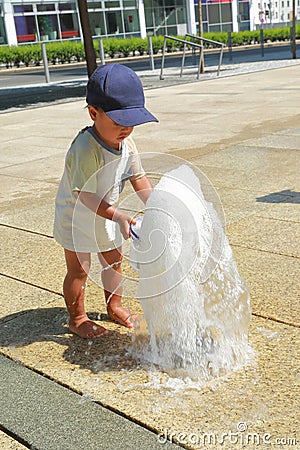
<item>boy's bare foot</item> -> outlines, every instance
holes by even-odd
[[[72,333],[76,334],[82,338],[87,339],[92,339],[98,337],[98,336],[108,334],[108,330],[92,321],[88,319],[77,325],[69,323],[69,329]]]
[[[138,319],[138,315],[130,313],[131,312],[122,306],[116,306],[112,307],[111,305],[107,306],[107,312],[111,320],[112,320],[128,328],[133,328],[133,322]]]

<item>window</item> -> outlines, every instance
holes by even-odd
[[[32,5],[15,5],[13,6],[14,12],[15,13],[20,13],[33,12],[33,8]]]
[[[75,3],[59,3],[59,10],[62,11],[75,11],[76,9]]]
[[[102,7],[102,6],[101,2],[87,2],[87,6],[88,10],[99,9],[103,8]]]
[[[208,7],[209,23],[212,24],[219,24],[221,21],[220,17],[220,13],[219,4],[209,4]],[[211,31],[220,31],[215,28]]]
[[[1,15],[0,17],[0,44],[5,44],[7,43],[6,32],[5,33],[4,19]],[[2,11],[0,7],[0,13],[2,16]]]
[[[120,6],[120,4],[118,0],[112,0],[110,1],[105,1],[105,8],[117,8],[115,7],[119,8]]]
[[[53,4],[38,4],[37,7],[37,11],[42,11],[40,12],[49,11],[54,11],[55,9],[55,5]]]
[[[123,4],[124,8],[128,7],[132,7],[136,9],[137,8],[136,1],[137,0],[123,0]]]
[[[120,10],[118,11],[108,11],[105,13],[106,15],[107,30],[107,34],[115,34],[124,33],[121,12]]]
[[[184,34],[182,25],[186,25],[186,7],[185,0],[144,0],[145,10],[145,15],[147,31],[151,31],[155,35],[168,34],[173,35]],[[151,26],[152,30],[148,30]]]
[[[240,17],[241,22],[245,21],[249,21],[250,17],[249,8],[249,3],[247,2],[239,2],[238,6],[238,10]]]
[[[77,17],[75,13],[64,13],[59,16],[60,20],[60,24],[62,33],[62,38],[67,38],[69,39],[74,37],[78,37],[79,34],[78,29],[78,24]]]
[[[221,6],[221,22],[225,22],[224,23],[228,22],[232,22],[232,11],[231,7],[232,7],[231,3],[222,3]]]
[[[139,25],[139,21],[138,12],[136,9],[128,10],[127,9],[123,11],[124,18],[125,32],[131,32],[133,33],[139,31],[140,26]]]
[[[106,30],[104,20],[104,13],[99,11],[100,12],[89,12],[89,16],[91,28],[92,35],[99,36],[105,34],[106,34]]]
[[[34,15],[30,15],[22,16],[24,15],[20,16],[15,16],[14,19],[16,29],[17,37],[18,42],[34,42],[36,39],[36,26],[35,19]]]
[[[38,24],[39,28],[40,36],[45,36],[44,40],[45,39],[50,39],[50,33],[52,33],[57,30],[57,16],[55,15],[39,15],[38,17],[37,15]],[[51,38],[55,40],[57,36],[51,35],[52,36]]]

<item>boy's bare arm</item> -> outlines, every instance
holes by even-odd
[[[131,183],[135,191],[144,204],[146,203],[153,189],[153,187],[150,181],[146,175],[136,180],[131,180]]]
[[[130,235],[130,223],[135,223],[135,220],[115,207],[109,204],[105,201],[100,198],[97,194],[81,191],[78,193],[80,201],[88,208],[100,216],[118,223],[122,234],[124,239],[128,239]]]

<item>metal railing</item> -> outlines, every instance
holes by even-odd
[[[185,40],[173,37],[174,36],[165,35],[164,37],[164,41],[162,53],[162,61],[161,66],[160,79],[163,80],[163,74],[165,58],[166,46],[167,39],[173,40],[184,44],[183,55],[181,66],[180,77],[182,77],[185,56],[186,46],[188,45],[193,47],[194,48],[199,48],[200,52],[199,62],[197,74],[197,79],[199,79],[201,67],[202,54],[203,50],[203,46],[204,45],[195,43]]]
[[[185,60],[186,50],[187,46],[196,49],[200,49],[199,61],[197,73],[197,79],[199,79],[201,71],[201,67],[203,52],[203,44],[197,44],[191,40],[181,39],[172,36],[166,35],[164,37],[164,41],[162,53],[162,61],[161,66],[160,79],[163,80],[163,74],[165,59],[165,55],[167,43],[168,39],[183,43],[183,51],[181,65],[180,73],[180,77],[182,77]],[[186,33],[185,37],[188,37],[202,42],[206,42],[214,44],[220,47],[220,51],[219,62],[217,72],[218,77],[220,73],[220,68],[222,63],[223,53],[225,45],[223,43],[198,36]]]
[[[194,35],[187,33],[186,33],[185,37],[189,37],[196,40],[203,42],[206,42],[214,44],[220,47],[220,52],[218,68],[217,72],[217,76],[219,76],[220,72],[220,68],[222,63],[223,55],[225,44],[214,40],[212,40],[195,35]]]

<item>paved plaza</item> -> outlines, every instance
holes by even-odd
[[[134,137],[141,154],[155,152],[189,161],[206,175],[218,193],[226,217],[226,231],[239,271],[250,289],[252,314],[249,341],[256,354],[253,362],[237,371],[199,386],[175,386],[159,368],[152,371],[127,356],[133,333],[110,321],[102,323],[111,333],[91,343],[69,333],[62,292],[65,264],[62,250],[52,238],[54,201],[68,146],[78,130],[89,124],[84,99],[39,107],[2,112],[0,126],[1,143],[0,166],[1,195],[0,200],[1,259],[0,280],[1,290],[0,313],[0,448],[4,450],[29,448],[40,450],[147,450],[179,448],[223,450],[258,449],[298,449],[300,444],[299,427],[300,254],[300,65],[296,63],[283,67],[180,84],[151,86],[146,91],[146,105],[160,120],[159,124],[146,124],[135,129]],[[87,290],[87,309],[92,318],[106,312],[102,290],[91,280]],[[140,310],[134,299],[128,299],[129,307]]]

